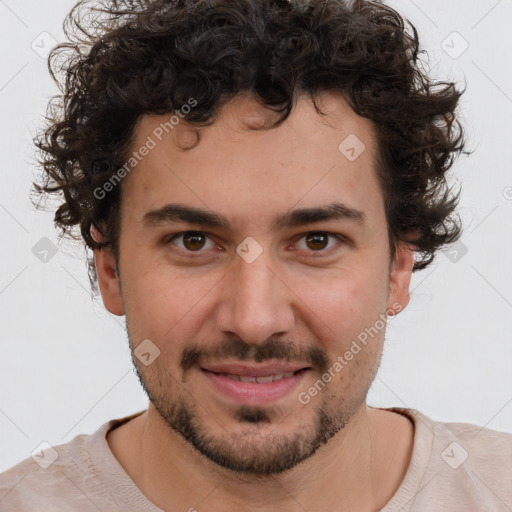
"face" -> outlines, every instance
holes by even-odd
[[[224,467],[257,475],[275,474],[291,468],[308,457],[353,420],[366,405],[366,396],[380,362],[387,314],[397,313],[406,306],[414,254],[401,246],[391,262],[383,197],[375,171],[376,150],[375,133],[371,122],[356,115],[339,94],[323,92],[316,101],[327,115],[319,116],[309,99],[301,98],[287,121],[275,129],[256,131],[249,129],[273,120],[271,113],[248,96],[238,96],[222,109],[214,125],[202,129],[199,143],[192,149],[182,149],[194,139],[194,132],[184,121],[161,133],[168,116],[144,116],[136,126],[132,150],[155,145],[122,182],[119,276],[115,276],[113,255],[105,250],[95,252],[98,278],[105,306],[114,314],[126,316],[127,331],[138,376],[163,425],[178,433],[212,461]],[[354,134],[364,145],[354,147]]]

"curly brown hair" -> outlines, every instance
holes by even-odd
[[[35,138],[43,171],[41,185],[34,183],[38,195],[63,193],[64,201],[55,212],[54,223],[61,233],[75,239],[72,228],[79,224],[86,250],[108,247],[119,262],[119,219],[121,187],[112,187],[104,199],[97,198],[93,191],[107,182],[126,162],[135,124],[143,114],[167,114],[176,111],[192,96],[198,103],[186,116],[186,122],[198,127],[212,124],[220,107],[240,92],[253,92],[258,101],[279,114],[275,127],[287,118],[300,95],[309,94],[318,112],[314,94],[331,88],[342,93],[357,114],[370,119],[376,128],[378,149],[377,173],[383,190],[392,259],[401,240],[416,251],[415,271],[429,266],[440,246],[457,241],[463,228],[455,211],[460,196],[447,187],[446,173],[465,145],[463,128],[455,113],[461,93],[452,82],[435,82],[422,70],[417,29],[393,9],[379,1],[353,0],[106,0],[98,6],[80,0],[67,16],[63,26],[68,40],[52,50],[48,62],[50,73],[62,91],[49,102],[44,131]],[[97,294],[95,265],[93,258],[87,260],[92,291]],[[101,241],[91,236],[92,225],[102,235]]]

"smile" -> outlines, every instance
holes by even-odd
[[[292,377],[296,372],[292,372],[282,373],[274,375],[256,377],[254,376],[248,376],[240,375],[225,373],[218,373],[218,374],[236,381],[251,383],[268,383],[278,381],[284,378]]]
[[[311,368],[291,368],[276,369],[264,368],[262,364],[260,368],[229,368],[222,368],[223,371],[215,371],[211,369],[201,368],[201,374],[207,378],[208,385],[207,392],[212,392],[230,402],[239,405],[269,405],[281,399],[289,399],[294,397],[299,385]]]

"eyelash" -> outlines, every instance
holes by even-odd
[[[337,239],[341,244],[348,245],[347,239],[342,235],[326,231],[309,231],[300,235],[300,237],[296,243],[301,240],[305,237],[310,234],[317,234],[326,235],[333,238]],[[197,234],[204,235],[208,238],[213,241],[212,239],[206,232],[189,230],[177,233],[169,237],[164,240],[164,244],[167,245],[173,242],[174,240],[183,236],[186,234]],[[327,249],[323,249],[316,251],[311,250],[307,251],[313,255],[317,254],[321,255],[330,253],[331,251],[336,249],[336,246]],[[201,254],[207,252],[207,250],[190,251],[190,250],[178,248],[182,251],[186,252],[187,255],[192,254]]]

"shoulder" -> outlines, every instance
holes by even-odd
[[[504,432],[465,422],[448,422],[438,421],[415,409],[391,408],[396,412],[406,415],[413,421],[416,430],[423,437],[431,438],[433,450],[443,447],[442,454],[443,460],[453,456],[459,461],[472,459],[474,463],[479,464],[487,459],[498,460],[503,460],[505,468],[512,470],[512,433]],[[451,464],[456,466],[456,461]]]
[[[435,438],[432,456],[438,460],[433,463],[433,468],[443,468],[439,474],[445,482],[440,482],[440,488],[450,489],[456,486],[460,489],[465,489],[466,494],[474,497],[474,501],[482,510],[497,511],[512,509],[512,434],[468,423],[456,422],[433,422]]]
[[[55,512],[67,512],[71,509],[85,512],[103,510],[115,511],[129,509],[128,503],[135,503],[140,506],[138,510],[158,510],[151,506],[134,485],[116,460],[109,447],[106,438],[109,431],[126,423],[144,412],[140,411],[130,415],[110,420],[102,425],[92,434],[80,434],[67,443],[48,447],[41,452],[36,453],[0,474],[0,511],[5,512],[30,512],[44,510]]]
[[[406,415],[414,422],[415,430],[412,458],[405,478],[393,501],[384,510],[388,512],[399,510],[405,512],[410,510],[463,511],[485,510],[489,512],[497,512],[503,510],[512,510],[512,434],[491,429],[469,423],[438,421],[414,409],[391,408],[396,412]]]
[[[443,460],[454,466],[468,462],[473,468],[477,468],[486,473],[491,473],[493,477],[501,475],[508,479],[509,485],[512,481],[512,434],[468,423],[458,422],[443,422],[433,421],[438,448],[443,448],[440,454]],[[446,446],[442,444],[448,442]]]
[[[87,512],[91,510],[98,510],[94,503],[98,497],[108,495],[108,489],[102,487],[102,482],[95,477],[92,461],[90,455],[90,442],[93,436],[83,434],[77,436],[67,443],[48,447],[40,452],[36,453],[0,474],[0,509],[4,512],[26,512],[40,510],[44,508],[57,512],[69,510],[71,503],[75,509]],[[105,423],[97,432],[105,428]]]

